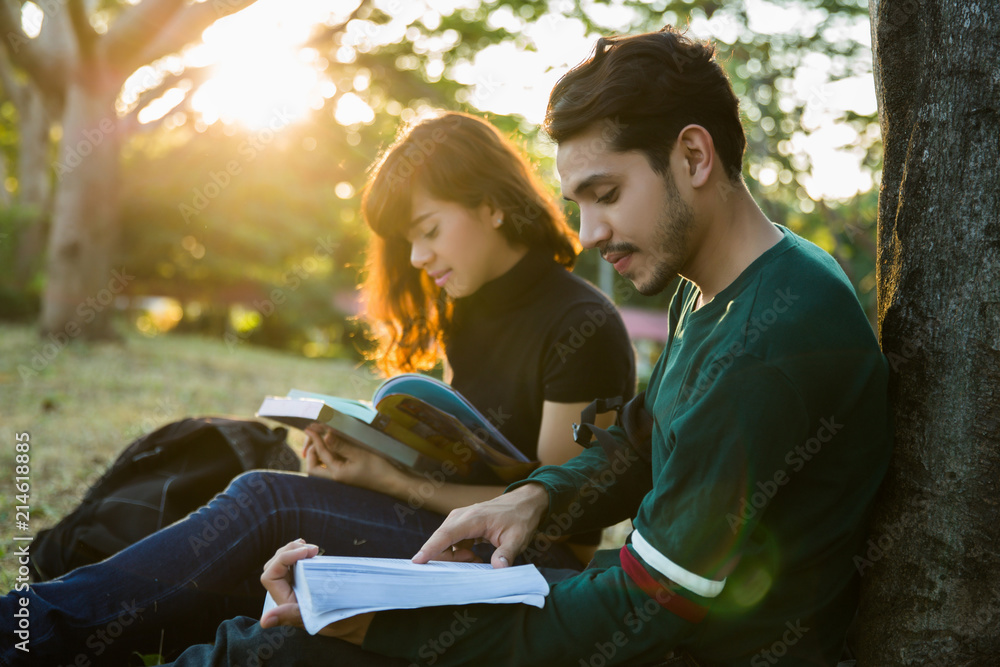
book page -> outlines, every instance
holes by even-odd
[[[370,424],[377,414],[376,410],[370,405],[364,402],[327,395],[314,392],[293,389],[288,392],[287,396],[293,398],[311,398],[320,400],[342,413],[349,415],[366,423]]]

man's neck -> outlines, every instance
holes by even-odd
[[[766,217],[742,185],[732,194],[725,207],[709,213],[696,245],[696,252],[682,273],[700,289],[700,295],[695,305],[696,309],[706,304],[736,279],[750,264],[781,240],[783,234]]]

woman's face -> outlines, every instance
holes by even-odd
[[[436,199],[422,188],[416,187],[412,195],[412,220],[406,237],[411,246],[410,261],[415,268],[425,271],[434,282],[454,298],[471,295],[487,282],[507,273],[527,251],[522,247],[512,247],[500,233],[502,213],[485,204],[471,210],[458,203]]]

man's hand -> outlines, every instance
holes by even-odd
[[[282,625],[303,626],[300,609],[292,585],[292,573],[295,563],[301,559],[315,557],[318,553],[318,547],[307,543],[301,539],[290,543],[279,549],[265,567],[260,580],[277,605],[262,616],[260,622],[262,629]],[[342,620],[326,626],[318,634],[335,637],[358,645],[362,645],[366,632],[374,617],[374,611]]]
[[[443,523],[427,541],[412,559],[416,564],[441,559],[442,551],[455,551],[456,555],[463,555],[474,540],[485,539],[496,547],[491,562],[494,568],[508,567],[527,546],[548,508],[548,496],[544,487],[536,483],[529,483],[510,492],[488,501],[452,511]]]

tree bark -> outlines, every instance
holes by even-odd
[[[127,271],[113,265],[118,237],[119,123],[113,104],[121,81],[108,75],[107,69],[96,63],[92,68],[71,82],[67,91],[63,119],[63,137],[55,170],[58,181],[48,248],[47,277],[40,324],[42,334],[66,334],[67,338],[111,338],[110,317],[114,307],[114,298],[127,287]]]
[[[862,574],[862,596],[854,642],[860,665],[1000,665],[1000,27],[995,2],[904,0],[870,0],[877,94],[885,154],[879,204],[877,269],[879,337],[891,367],[889,394],[895,421],[894,458],[878,504],[868,546],[854,561]]]
[[[33,221],[24,231],[19,242],[14,276],[15,288],[24,289],[33,281],[42,269],[51,204],[50,135],[51,124],[48,113],[41,96],[30,83],[24,84],[22,102],[19,106],[18,204],[30,210]]]

